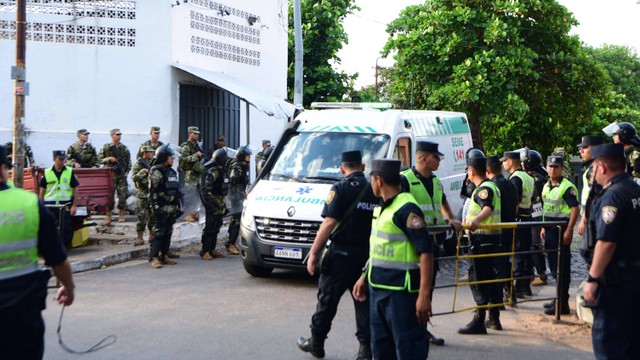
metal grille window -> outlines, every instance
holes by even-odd
[[[305,221],[259,217],[255,218],[258,235],[261,239],[267,240],[293,242],[294,243],[313,243],[321,222],[319,221]]]

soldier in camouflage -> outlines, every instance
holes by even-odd
[[[179,200],[180,193],[177,173],[172,168],[174,160],[174,154],[166,144],[157,149],[156,154],[156,165],[151,168],[149,179],[149,200],[153,210],[154,224],[154,235],[152,240],[149,260],[152,268],[160,268],[164,265],[174,265],[177,263],[169,258],[170,242],[175,219],[181,215]]]
[[[149,231],[149,244],[153,236],[153,218],[151,215],[151,209],[148,198],[149,192],[149,182],[150,162],[152,161],[155,151],[150,145],[143,145],[141,149],[143,156],[139,158],[132,168],[132,180],[135,184],[137,190],[136,205],[136,213],[138,220],[136,225],[137,237],[134,246],[139,246],[144,244],[143,235],[146,226]]]
[[[259,174],[260,169],[259,166],[260,161],[264,158],[264,153],[271,145],[271,144],[270,140],[266,139],[262,141],[262,151],[258,152],[254,157],[256,169],[256,175]]]
[[[226,211],[225,202],[225,196],[228,194],[229,182],[225,169],[227,157],[225,149],[219,149],[214,152],[211,160],[206,164],[207,170],[205,178],[205,183],[203,191],[203,196],[206,212],[206,220],[201,242],[202,242],[202,249],[199,255],[205,260],[212,260],[219,257],[224,257],[224,255],[216,250],[217,236],[222,225],[222,218]]]
[[[98,155],[98,161],[106,167],[111,167],[113,171],[115,190],[118,196],[119,222],[125,222],[125,217],[126,201],[128,197],[128,189],[127,178],[128,174],[131,169],[131,164],[130,153],[127,147],[121,143],[121,138],[122,132],[118,129],[111,129],[110,134],[113,142],[104,145]],[[105,225],[110,225],[111,221],[111,205],[106,212]]]
[[[145,146],[149,146],[154,153],[157,149],[158,148],[163,145],[163,142],[159,141],[160,133],[160,127],[154,126],[152,126],[150,130],[150,140],[148,140],[141,144],[141,145],[137,154],[136,158],[140,158],[143,157],[143,152],[142,148]]]
[[[564,159],[562,167],[562,176],[567,179],[567,180],[572,181],[572,177],[573,173],[571,164],[569,158],[570,158],[566,153],[566,149],[563,147],[556,147],[553,152],[551,156],[562,156]]]
[[[88,142],[90,132],[86,129],[81,129],[77,131],[78,141],[71,145],[67,150],[67,157],[65,165],[72,168],[94,168],[98,167],[98,159],[95,147]]]
[[[185,179],[184,177],[185,186],[194,185],[198,191],[200,191],[201,185],[201,178],[205,170],[201,160],[204,155],[197,141],[200,133],[198,127],[194,126],[188,126],[188,140],[181,145],[180,150],[179,169],[185,171]]]
[[[25,143],[25,161],[24,166],[25,168],[29,167],[33,167],[37,165],[35,165],[35,161],[31,147]],[[10,162],[13,163],[12,155],[13,153],[13,146],[12,142],[8,142],[4,145],[7,150],[7,157]]]
[[[240,222],[243,202],[246,197],[245,193],[247,185],[249,184],[249,164],[251,155],[251,151],[248,146],[241,146],[236,153],[236,157],[229,166],[229,178],[230,186],[228,195],[226,199],[228,209],[232,218],[229,224],[229,238],[225,246],[228,253],[232,255],[239,255],[239,251],[235,245],[240,232]]]
[[[626,168],[627,172],[634,180],[636,182],[640,184],[640,140],[637,135],[637,130],[633,124],[626,122],[622,122],[618,124],[618,128],[614,133],[613,137],[614,143],[622,143],[624,146],[624,151],[626,162]]]

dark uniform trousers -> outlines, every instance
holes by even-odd
[[[318,301],[316,311],[312,317],[311,326],[312,333],[324,338],[329,333],[332,321],[336,314],[339,302],[346,290],[352,291],[353,286],[362,274],[362,270],[369,256],[368,249],[338,246],[334,243],[322,259],[320,267],[320,274],[317,297]],[[371,337],[369,317],[369,295],[364,302],[354,300],[356,324],[356,337],[361,344],[369,344]]]
[[[370,286],[369,291],[371,305],[370,310],[371,330],[374,335],[371,341],[374,359],[395,360],[421,360],[427,358],[429,350],[429,341],[415,341],[416,338],[426,338],[426,327],[418,322],[415,312],[407,312],[406,308],[414,308],[419,294],[406,291],[394,291],[376,288],[373,292]]]
[[[558,245],[563,241],[561,233],[565,231],[563,227],[561,232],[559,228],[554,226],[555,227],[545,227],[545,249],[547,252],[547,256],[550,270],[554,278],[558,272]],[[562,245],[560,250],[562,259],[561,280],[561,297],[559,300],[563,303],[567,303],[569,299],[569,287],[571,279],[571,254],[570,245]]]
[[[494,280],[498,278],[495,266],[497,260],[499,263],[498,257],[491,257],[487,258],[476,258],[472,259],[469,269],[469,281],[475,281]],[[472,285],[471,288],[474,299],[477,305],[486,305],[492,302],[502,302],[502,284],[483,284],[481,285]],[[498,252],[501,239],[501,235],[477,235],[471,234],[472,241],[471,254],[476,255],[489,254]]]
[[[60,233],[60,236],[66,248],[70,248],[72,241],[73,237],[73,233],[72,218],[68,207],[64,207],[60,208],[56,207],[48,207],[55,220],[55,224],[59,231],[62,230]],[[45,203],[45,205],[54,205],[56,204]],[[62,225],[60,224],[61,214],[62,216]],[[68,206],[70,207],[70,203]]]
[[[164,260],[164,258],[170,249],[171,238],[175,221],[175,213],[163,211],[161,209],[154,209],[153,213],[154,217],[154,236],[152,240],[150,254],[150,260],[158,256],[160,260]]]
[[[640,327],[638,323],[640,316],[640,306],[638,306],[640,299],[640,267],[631,267],[621,268],[611,264],[607,270],[605,277],[607,282],[598,286],[597,304],[592,308],[594,320],[592,330],[592,343],[596,359],[638,359],[640,355]],[[613,276],[608,276],[611,270],[617,273]],[[612,258],[612,262],[617,261]]]
[[[527,276],[533,276],[533,259],[531,254],[521,254],[515,256],[514,271],[514,276],[518,277]],[[516,230],[516,236],[515,251],[530,251],[532,246],[532,234],[530,228],[521,228]],[[518,222],[531,221],[531,217],[518,217]],[[522,281],[530,281],[530,279],[523,279]]]
[[[202,245],[201,257],[206,252],[214,250],[217,242],[217,236],[221,227],[223,223],[223,216],[220,212],[220,210],[214,203],[210,201],[206,201],[205,206],[206,216],[205,225],[201,239]]]

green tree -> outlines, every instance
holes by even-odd
[[[552,0],[429,0],[426,4],[407,7],[387,28],[391,36],[383,50],[385,55],[395,52],[396,65],[392,73],[393,93],[403,95],[414,107],[463,111],[468,115],[475,145],[492,153],[528,146],[547,154],[556,146],[575,144],[581,134],[593,131],[602,124],[595,115],[596,107],[594,100],[606,90],[606,80],[603,70],[585,55],[578,38],[568,35],[576,21],[565,7]]]
[[[359,9],[355,4],[355,0],[301,0],[301,16],[303,43],[304,44],[303,97],[304,106],[308,106],[315,101],[340,101],[353,89],[352,82],[358,74],[351,75],[335,70],[334,64],[339,64],[341,59],[336,55],[343,45],[348,43],[348,39],[342,24],[345,17]],[[289,0],[289,5],[288,90],[290,98],[293,98],[294,86],[295,48],[293,18],[293,2]]]
[[[618,94],[622,95],[625,99],[624,101],[631,107],[636,110],[640,110],[640,59],[634,50],[626,46],[610,45],[605,44],[604,46],[597,48],[585,47],[586,51],[590,58],[594,59],[601,64],[611,81],[612,89]]]

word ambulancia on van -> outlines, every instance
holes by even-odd
[[[342,151],[361,150],[367,177],[372,159],[388,158],[401,160],[404,167],[415,165],[415,145],[417,140],[427,140],[437,142],[440,150],[445,156],[436,174],[440,178],[450,205],[456,214],[462,206],[462,200],[459,195],[466,169],[465,156],[466,150],[473,146],[466,114],[457,112],[414,110],[393,110],[390,103],[312,103],[313,110],[303,111],[286,129],[247,196],[242,216],[241,237],[238,243],[246,272],[254,276],[265,276],[270,274],[274,268],[306,269],[305,261],[322,220],[320,215],[332,184],[342,178],[340,171]]]

